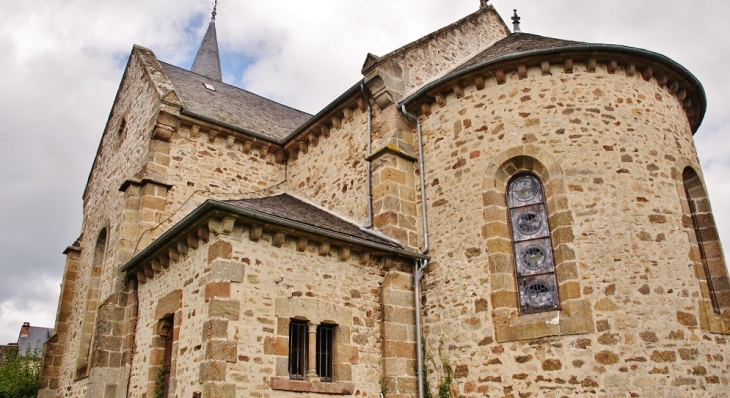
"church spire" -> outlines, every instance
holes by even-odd
[[[215,24],[215,19],[217,12],[218,1],[216,0],[214,6],[211,19],[207,30],[195,57],[191,70],[192,72],[200,74],[215,80],[222,81],[222,77]]]

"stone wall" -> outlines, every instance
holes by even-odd
[[[139,302],[140,308],[135,337],[135,345],[129,388],[129,396],[152,397],[156,386],[157,374],[164,352],[164,344],[160,346],[162,322],[167,316],[174,315],[173,333],[177,333],[173,349],[176,353],[173,371],[173,383],[179,396],[189,397],[196,391],[201,392],[196,383],[191,387],[189,382],[180,382],[198,379],[200,357],[203,353],[203,324],[207,318],[205,300],[205,284],[209,276],[207,269],[207,246],[202,245],[198,250],[192,250],[184,257],[176,263],[171,261],[168,268],[139,284]]]
[[[232,259],[246,263],[246,273],[243,283],[230,294],[242,301],[242,317],[233,324],[240,336],[247,336],[238,341],[240,360],[229,368],[229,382],[246,381],[238,384],[237,393],[241,396],[253,396],[270,392],[269,380],[276,377],[288,380],[287,353],[281,351],[287,349],[289,318],[301,317],[311,322],[333,321],[338,323],[337,329],[338,339],[335,366],[334,383],[354,383],[355,394],[363,396],[376,396],[379,390],[381,350],[380,332],[381,312],[379,294],[383,277],[377,261],[360,264],[359,258],[354,255],[345,261],[339,260],[339,248],[333,248],[325,255],[320,255],[319,245],[312,242],[298,248],[298,239],[286,239],[279,249],[270,243],[272,236],[264,234],[256,245],[234,242]],[[338,317],[334,308],[346,314]],[[275,284],[282,276],[284,281]],[[330,307],[334,310],[317,310]]]
[[[376,398],[381,390],[381,381],[394,394],[411,394],[415,386],[414,364],[415,350],[410,264],[381,257],[371,257],[369,252],[343,246],[339,243],[293,235],[279,235],[274,231],[258,229],[230,218],[209,222],[212,232],[198,233],[193,241],[188,234],[186,249],[172,241],[167,242],[174,252],[162,250],[159,259],[133,273],[140,280],[139,293],[140,312],[135,339],[136,344],[129,390],[133,396],[152,396],[157,385],[155,381],[160,359],[160,322],[174,314],[173,376],[171,384],[177,396],[239,396],[265,396],[276,390],[308,392],[312,396],[327,396],[328,392]],[[289,322],[292,318],[305,319],[312,323],[336,323],[334,381],[330,383],[290,381],[287,367]]]
[[[76,374],[80,359],[81,344],[96,344],[93,329],[109,327],[93,320],[97,305],[106,300],[116,301],[114,294],[124,289],[119,268],[206,199],[222,200],[260,195],[284,181],[285,168],[275,147],[259,144],[253,147],[238,135],[205,125],[183,124],[179,119],[179,108],[165,96],[165,77],[159,74],[159,64],[149,51],[135,47],[133,51],[94,164],[84,198],[84,213],[78,274],[69,322],[71,329],[65,349],[63,369],[59,380],[60,386],[70,386],[73,397],[84,393],[87,381],[82,373]],[[106,229],[106,244],[101,256],[93,256],[102,229]],[[100,273],[93,281],[90,277],[92,265],[101,267]],[[87,303],[90,282],[95,290],[94,302]]]
[[[695,275],[688,230],[683,224],[682,195],[676,186],[685,165],[700,170],[689,126],[681,104],[665,86],[636,74],[630,76],[620,68],[612,75],[602,64],[592,73],[579,63],[570,74],[553,65],[548,75],[538,68],[528,68],[524,77],[508,73],[504,85],[488,78],[482,90],[468,85],[461,94],[448,93],[443,104],[431,103],[430,114],[422,116],[425,144],[426,181],[432,260],[425,283],[425,325],[429,351],[434,354],[441,345],[442,355],[452,363],[459,391],[466,396],[557,394],[663,396],[699,394],[722,395],[727,388],[729,348],[724,335],[709,333],[699,322],[700,283]],[[557,277],[573,281],[559,289],[562,312],[518,316],[504,193],[509,176],[522,171],[530,171],[544,179],[556,262],[567,266]],[[588,322],[588,327],[573,328],[573,321]],[[438,377],[431,375],[432,386]]]
[[[145,78],[146,72],[140,53],[133,51],[113,109],[100,145],[84,196],[84,216],[80,243],[81,251],[71,313],[68,318],[70,327],[59,384],[66,389],[66,396],[72,397],[81,396],[85,393],[86,379],[73,383],[76,371],[83,319],[90,279],[90,272],[94,257],[94,249],[101,230],[107,227],[107,243],[102,266],[100,289],[102,299],[110,294],[119,275],[117,257],[120,244],[120,227],[125,204],[124,195],[118,190],[127,177],[137,172],[142,166],[159,107],[159,98],[155,88]]]
[[[381,57],[369,54],[362,71],[366,82],[379,106],[385,108],[387,104],[400,101],[405,95],[414,91],[419,87],[459,65],[480,51],[510,34],[509,30],[492,6],[485,5],[478,11],[452,24]]]
[[[169,143],[161,143],[169,157],[169,163],[166,170],[166,180],[171,186],[165,197],[164,212],[161,216],[160,225],[143,234],[153,240],[179,221],[207,199],[222,200],[239,199],[269,195],[273,192],[278,192],[286,177],[286,166],[277,160],[276,151],[264,149],[260,146],[253,147],[238,135],[209,126],[178,122],[180,127],[171,136]],[[142,243],[136,248],[137,253],[147,245]]]
[[[336,121],[325,127],[328,137],[321,135],[307,145],[306,153],[300,150],[295,158],[290,157],[288,161],[287,182],[280,187],[281,191],[291,192],[339,214],[357,223],[364,223],[367,217],[366,176],[367,113],[357,108],[347,109],[348,117],[336,117]]]

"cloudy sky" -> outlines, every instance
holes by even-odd
[[[115,1],[67,0],[21,1],[0,0],[0,195],[0,344],[15,341],[23,320],[38,326],[53,327],[64,258],[62,251],[78,237],[81,225],[83,189],[132,44],[140,44],[153,50],[159,59],[188,69],[211,14],[212,0],[137,0]],[[225,81],[314,114],[362,77],[359,72],[368,51],[379,56],[477,10],[480,0],[221,0],[217,22]],[[522,17],[522,31],[573,40],[621,44],[653,50],[674,59],[694,73],[704,85],[710,103],[703,124],[695,138],[725,250],[730,247],[730,79],[726,69],[730,63],[730,28],[725,19],[730,13],[730,2],[711,0],[627,0],[601,1],[555,0],[491,0],[508,24],[514,7]]]

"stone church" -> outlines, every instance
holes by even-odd
[[[474,13],[385,55],[366,54],[361,80],[313,116],[222,82],[214,14],[190,71],[162,62],[149,48],[133,47],[83,193],[83,224],[80,238],[68,248],[55,330],[44,351],[40,397],[479,397],[726,397],[730,388],[730,283],[693,139],[707,108],[702,84],[686,69],[666,56],[639,48],[562,40],[521,32],[516,13],[510,27],[485,0]]]

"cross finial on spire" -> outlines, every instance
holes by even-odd
[[[215,0],[214,3],[214,5],[212,13],[212,20],[215,20],[215,18],[217,14],[217,10],[218,0]]]
[[[514,14],[512,18],[513,24],[513,31],[515,32],[519,32],[521,31],[520,26],[520,19],[522,19],[518,16],[517,11],[518,10],[514,9]]]

